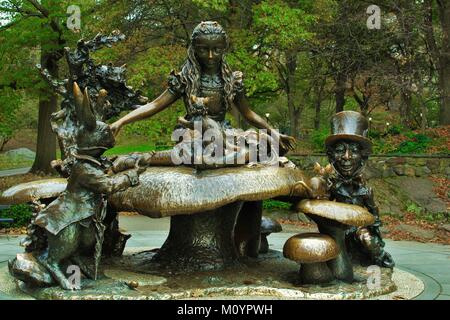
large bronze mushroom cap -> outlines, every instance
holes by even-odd
[[[211,170],[197,170],[184,166],[176,167],[149,167],[140,177],[140,182],[137,186],[115,194],[110,197],[110,202],[116,210],[129,211],[134,211],[153,218],[184,214],[190,214],[207,211],[214,210],[237,201],[255,201],[268,199],[280,196],[290,196],[299,181],[304,181],[304,175],[300,169],[274,166],[240,167],[230,167]]]
[[[317,233],[305,233],[293,236],[287,240],[283,248],[283,253],[285,258],[301,263],[315,263],[328,261],[337,257],[340,251],[335,241],[329,236]]]
[[[67,180],[63,178],[56,178],[54,179],[49,179],[34,181],[17,185],[10,188],[4,191],[0,196],[0,204],[5,205],[12,205],[26,203],[39,200],[45,199],[49,199],[58,197],[66,188],[67,184]]]
[[[375,217],[363,207],[355,205],[325,200],[310,200],[304,199],[297,205],[297,209],[303,213],[321,217],[338,222],[345,225],[361,227],[373,224],[375,221]]]

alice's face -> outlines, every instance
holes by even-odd
[[[334,145],[332,152],[332,155],[334,166],[339,173],[343,176],[349,178],[353,176],[361,167],[363,165],[361,147],[358,143],[354,142],[339,142]]]
[[[202,35],[196,38],[193,44],[194,48],[195,56],[201,67],[205,70],[210,70],[215,69],[219,67],[226,49],[226,41],[224,36],[218,35],[210,34],[208,35]]]

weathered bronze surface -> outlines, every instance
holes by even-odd
[[[325,143],[326,147],[331,146],[338,141],[348,140],[356,142],[360,144],[364,148],[366,153],[371,153],[372,144],[368,138],[368,123],[365,117],[363,117],[360,113],[353,111],[343,111],[334,115],[331,121],[331,134],[326,138]]]
[[[328,264],[335,278],[341,280],[348,282],[354,281],[353,268],[350,256],[349,256],[345,242],[345,232],[353,226],[362,227],[372,224],[375,220],[374,216],[363,207],[356,205],[325,200],[302,200],[297,207],[300,211],[305,213],[317,223],[320,233],[331,236],[334,239],[340,250],[339,255],[334,259],[328,262]]]
[[[123,35],[117,32],[107,36],[98,35],[91,41],[80,40],[75,50],[65,49],[71,78],[61,81],[51,78],[45,69],[40,73],[63,98],[61,111],[52,115],[52,127],[58,136],[65,159],[52,163],[64,179],[37,182],[14,187],[4,192],[0,200],[4,203],[34,202],[36,210],[25,244],[27,252],[9,263],[11,274],[29,285],[47,286],[55,283],[64,289],[77,289],[66,276],[65,269],[68,264],[77,264],[88,279],[96,280],[101,257],[121,256],[128,236],[119,232],[117,211],[133,211],[154,218],[171,216],[171,226],[167,240],[160,249],[142,253],[147,259],[138,266],[141,272],[167,272],[171,274],[239,267],[239,258],[258,258],[259,251],[268,252],[267,239],[261,235],[262,200],[283,197],[294,203],[303,200],[296,207],[310,216],[318,225],[321,234],[298,235],[289,239],[284,248],[285,256],[302,264],[297,280],[303,283],[325,283],[337,278],[351,283],[354,279],[352,264],[346,250],[345,233],[352,226],[352,236],[373,254],[384,245],[374,235],[378,214],[374,209],[372,193],[355,187],[355,182],[370,151],[370,142],[367,138],[367,123],[356,112],[338,113],[332,123],[333,134],[326,141],[331,164],[339,175],[332,176],[329,170],[323,170],[323,177],[308,179],[287,159],[279,156],[292,149],[295,141],[292,137],[277,133],[251,109],[246,97],[241,72],[232,72],[224,59],[229,43],[226,33],[217,22],[208,21],[200,23],[193,31],[186,60],[179,72],[172,72],[169,77],[168,89],[153,101],[138,108],[109,126],[104,121],[123,111],[145,103],[147,99],[126,85],[123,67],[96,65],[89,56],[90,52],[123,39]],[[183,99],[187,115],[179,118],[177,127],[188,131],[187,141],[179,141],[176,147],[185,146],[192,164],[174,166],[171,151],[136,153],[109,160],[101,155],[115,144],[114,137],[123,125],[151,117],[168,107],[179,99]],[[247,145],[229,143],[222,134],[229,130],[235,132],[224,116],[234,106],[250,124],[260,129],[267,129],[268,133],[242,132],[235,136],[246,141]],[[221,146],[226,151],[221,162],[215,164],[212,156],[201,154],[200,165],[196,161],[198,156],[192,150],[200,133],[195,130],[194,121],[200,121],[202,130],[216,130],[219,138],[201,142],[204,148]],[[259,150],[266,148],[260,140],[265,137],[270,146],[280,142],[280,151],[271,151],[267,160],[250,158],[250,145]],[[112,290],[140,290],[140,283],[128,277],[126,283],[106,282]],[[237,160],[242,155],[244,163],[229,163],[223,160]],[[47,206],[39,201],[57,198]],[[329,198],[338,202],[323,200]]]
[[[93,110],[87,88],[82,93],[76,82],[73,82],[73,109],[66,109],[62,121],[62,129],[54,122],[54,128],[67,150],[67,157],[61,164],[61,171],[69,175],[65,191],[47,206],[41,205],[37,202],[35,215],[28,230],[28,236],[24,242],[28,255],[18,255],[14,260],[9,262],[10,273],[26,283],[48,285],[48,274],[61,288],[69,290],[78,288],[76,283],[71,283],[65,274],[68,260],[78,266],[87,277],[97,279],[97,270],[102,252],[106,229],[113,232],[118,231],[104,224],[107,211],[107,195],[137,184],[140,169],[136,169],[110,176],[107,171],[112,164],[100,155],[114,145],[114,138],[108,125],[100,121],[101,117],[97,116]],[[59,187],[63,184],[59,179]]]
[[[288,259],[301,263],[297,281],[301,284],[315,284],[328,283],[334,280],[334,276],[330,269],[325,262],[336,258],[340,252],[340,250],[335,241],[329,236],[317,233],[306,233],[296,235],[288,239],[283,248],[283,255]]]
[[[389,253],[384,250],[385,245],[379,229],[381,225],[378,209],[375,203],[372,189],[367,186],[362,176],[365,163],[371,152],[371,143],[367,136],[368,122],[360,113],[349,111],[345,111],[335,115],[332,120],[332,134],[326,141],[328,158],[335,171],[327,177],[329,199],[344,203],[359,205],[366,208],[374,218],[373,222],[361,230],[361,226],[356,226],[348,230],[346,237],[347,246],[354,260],[364,264],[376,264],[383,267],[393,267],[395,263]]]
[[[49,286],[55,283],[53,278],[46,268],[38,261],[32,253],[19,253],[14,260],[9,261],[9,272],[17,279],[28,283],[35,286]]]
[[[63,178],[57,178],[53,179],[48,179],[19,184],[8,189],[1,193],[0,198],[0,204],[5,205],[10,205],[26,203],[41,200],[55,198],[59,196],[66,188],[67,180]]]
[[[150,264],[149,268],[153,268],[155,264],[164,269],[172,270],[170,272],[189,272],[203,270],[221,270],[238,262],[239,253],[234,240],[234,231],[238,215],[243,205],[243,201],[238,201],[227,205],[222,206],[216,209],[202,212],[198,212],[194,215],[178,215],[171,217],[171,222],[169,234],[163,246],[157,251]]]
[[[260,129],[267,129],[269,135],[273,129],[264,119],[251,110],[250,105],[245,95],[242,72],[232,71],[225,60],[225,54],[228,48],[228,37],[225,31],[216,21],[205,21],[196,26],[192,33],[186,60],[182,67],[180,72],[171,72],[168,82],[168,89],[161,94],[157,99],[133,111],[111,125],[114,132],[118,133],[122,126],[136,121],[151,117],[168,107],[182,97],[186,110],[186,115],[184,119],[188,122],[205,116],[218,123],[218,126],[224,129],[231,129],[230,123],[225,119],[225,114],[234,106],[250,124]],[[293,148],[295,141],[293,137],[277,134],[280,145],[280,154],[282,155]]]
[[[375,220],[374,216],[369,213],[364,207],[350,204],[324,200],[311,200],[305,199],[300,202],[297,207],[300,211],[310,215],[316,215],[328,219],[350,226],[363,227],[372,224]]]
[[[338,285],[320,286],[304,285],[298,282],[298,264],[283,257],[281,252],[270,250],[269,253],[257,259],[242,259],[241,263],[221,271],[186,272],[173,274],[168,270],[162,270],[149,273],[149,263],[155,252],[141,252],[143,249],[135,248],[126,252],[123,256],[110,259],[102,259],[98,281],[83,278],[81,284],[83,290],[71,291],[63,290],[58,287],[38,288],[22,285],[20,288],[36,299],[88,300],[100,299],[115,300],[156,300],[179,299],[244,299],[251,297],[257,299],[263,297],[275,299],[311,299],[320,300],[365,299],[396,291],[396,285],[392,279],[392,270],[384,268],[381,271],[380,288],[370,290],[366,283],[339,283]],[[13,295],[17,295],[17,291],[13,291],[13,282],[6,274],[6,268],[0,268],[0,291]],[[362,277],[367,277],[366,268],[355,266],[355,274]],[[415,290],[411,295],[411,298],[418,294]]]
[[[317,233],[304,233],[293,236],[287,240],[283,248],[283,253],[286,258],[301,263],[309,263],[324,262],[336,258],[340,251],[335,242],[331,237]]]
[[[215,209],[237,201],[253,201],[262,200],[284,195],[290,195],[293,187],[299,181],[305,179],[302,170],[272,166],[225,168],[210,170],[195,171],[191,168],[183,166],[177,167],[149,167],[140,177],[140,185],[135,188],[114,194],[110,199],[111,203],[117,210],[130,211],[136,211],[141,214],[156,218],[167,216],[183,214],[191,214]]]
[[[267,253],[269,250],[269,245],[267,237],[272,233],[282,232],[282,227],[280,223],[278,221],[263,216],[261,220],[261,233],[260,231],[261,237],[259,249],[259,253]]]

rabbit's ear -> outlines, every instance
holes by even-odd
[[[90,130],[93,130],[96,126],[96,119],[94,114],[92,110],[87,88],[85,88],[84,95],[81,91],[77,83],[74,82],[73,88],[75,104],[77,117],[80,123]]]

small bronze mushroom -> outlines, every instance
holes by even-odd
[[[310,217],[317,225],[320,233],[327,235],[333,238],[340,250],[339,255],[334,259],[328,262],[329,267],[337,279],[350,283],[354,281],[353,266],[345,245],[345,234],[346,230],[353,226],[357,227],[361,227],[373,224],[375,219],[373,215],[368,212],[365,208],[355,205],[324,200],[303,200],[298,204],[297,209]]]
[[[261,220],[261,235],[259,253],[268,253],[269,247],[267,236],[268,236],[272,233],[275,233],[283,231],[282,230],[281,224],[277,221],[273,219],[269,218],[263,216]]]
[[[67,185],[67,180],[62,178],[55,178],[53,179],[48,179],[23,183],[12,187],[6,190],[0,194],[0,204],[9,205],[28,203],[35,201],[42,200],[52,200],[60,195],[65,189]]]
[[[317,233],[305,233],[293,236],[287,240],[283,248],[283,253],[286,258],[300,263],[299,280],[301,284],[318,284],[330,282],[334,280],[333,274],[325,262],[337,257],[340,251],[335,241],[329,236]]]

